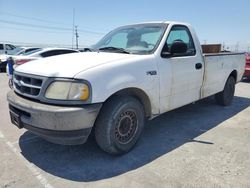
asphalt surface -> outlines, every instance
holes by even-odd
[[[164,114],[148,123],[140,140],[134,149],[128,154],[121,156],[111,156],[101,151],[92,138],[86,144],[79,146],[63,146],[50,143],[23,129],[20,130],[10,123],[6,94],[9,90],[7,83],[7,77],[5,73],[0,73],[0,187],[26,187],[46,187],[50,188],[57,187],[127,187],[195,187],[250,187],[250,82],[242,82],[237,85],[233,104],[228,107],[222,107],[215,104],[213,98],[209,98]]]

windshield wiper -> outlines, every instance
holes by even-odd
[[[103,47],[98,49],[98,51],[103,51],[101,50],[106,51],[114,51],[122,53],[130,54],[131,53],[126,50],[122,48],[119,48],[110,46],[108,47]]]

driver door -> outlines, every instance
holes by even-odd
[[[171,29],[166,41],[166,46],[170,49],[174,41],[181,41],[187,44],[187,52],[173,57],[168,58],[165,60],[169,63],[172,70],[172,78],[169,105],[171,109],[174,109],[181,106],[191,103],[200,99],[200,91],[202,86],[203,76],[203,63],[202,65],[203,60],[199,53],[197,53],[193,39],[191,33],[187,27],[182,25],[174,25]]]

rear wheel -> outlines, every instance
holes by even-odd
[[[144,110],[142,104],[136,99],[132,97],[115,96],[105,103],[99,115],[95,124],[95,135],[97,143],[100,147],[100,148],[109,153],[114,154],[119,154],[126,153],[134,147],[140,136],[144,126]]]
[[[226,83],[223,91],[216,94],[215,97],[216,101],[219,105],[226,106],[230,105],[232,102],[234,95],[235,90],[235,86],[236,82],[234,77],[230,76],[227,81]]]

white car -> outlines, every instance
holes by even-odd
[[[28,52],[21,55],[10,56],[13,58],[15,64],[14,67],[15,68],[18,66],[28,62],[34,60],[47,57],[59,55],[71,53],[75,53],[80,51],[64,48],[47,48],[41,49],[43,48],[36,48],[38,49],[34,50]],[[8,65],[7,63],[6,70],[7,74],[9,75],[8,69]]]
[[[41,49],[43,48],[37,47],[17,47],[14,51],[14,52],[9,55],[27,55],[25,54],[35,50]]]
[[[29,55],[32,51],[37,50],[42,48],[34,47],[17,47],[8,54],[1,54],[0,57],[0,72],[4,72],[6,69],[7,64],[7,60],[9,57],[22,55],[26,55],[26,53],[29,53]]]
[[[13,56],[13,58],[15,62],[16,65],[20,65],[26,63],[26,62],[42,58],[53,56],[65,54],[78,52],[80,51],[64,48],[42,48],[44,49],[39,49],[28,52],[21,56]]]
[[[231,105],[234,97],[235,84],[241,80],[245,69],[245,55],[241,53],[222,53],[204,54],[197,36],[194,30],[189,24],[176,22],[151,22],[120,27],[112,31],[93,47],[92,52],[70,54],[52,57],[34,61],[18,67],[14,72],[14,91],[9,91],[7,98],[9,103],[11,122],[19,128],[27,129],[51,142],[68,145],[85,143],[92,129],[94,132],[97,143],[104,151],[113,154],[121,154],[129,151],[135,146],[143,130],[145,119],[151,119],[161,114],[209,96],[214,95],[217,103],[223,106]]]
[[[25,54],[35,50],[42,49],[38,47],[18,47],[16,48],[8,54],[1,54],[0,57],[0,62],[3,62],[7,60],[8,58],[8,57],[12,56],[27,55]]]

